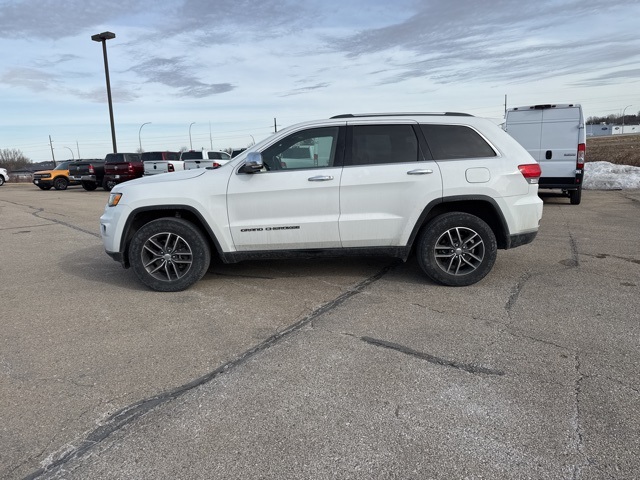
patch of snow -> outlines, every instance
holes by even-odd
[[[583,186],[584,189],[603,190],[640,189],[640,167],[613,164],[609,162],[601,161],[589,162],[585,163],[585,168]]]

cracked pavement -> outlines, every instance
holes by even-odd
[[[0,365],[0,478],[278,478],[500,478],[633,479],[640,470],[640,393],[637,374],[640,361],[640,249],[640,191],[584,191],[581,206],[570,206],[567,199],[547,196],[540,233],[533,244],[499,253],[494,269],[480,284],[463,288],[438,287],[424,277],[413,259],[404,264],[387,259],[251,262],[214,268],[190,290],[170,295],[146,290],[101,251],[97,221],[108,194],[71,188],[63,192],[41,192],[31,186],[7,184],[0,189],[1,302]]]

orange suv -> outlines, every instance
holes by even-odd
[[[48,170],[38,171],[33,174],[33,183],[41,189],[44,190],[49,190],[53,187],[57,190],[65,190],[70,185],[79,185],[80,183],[69,176],[68,166],[74,161],[65,161],[56,166],[53,170]]]

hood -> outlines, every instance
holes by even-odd
[[[212,170],[200,169],[194,169],[192,170],[186,170],[146,176],[125,182],[121,185],[137,185],[153,183],[172,182],[186,180],[198,177]]]

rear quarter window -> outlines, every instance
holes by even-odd
[[[470,127],[459,125],[447,125],[421,124],[420,127],[425,137],[434,160],[442,160],[487,157],[493,157],[497,156],[496,152],[486,141],[483,137]]]

